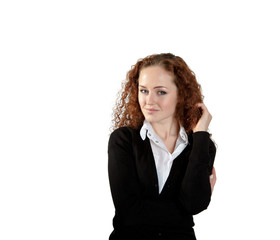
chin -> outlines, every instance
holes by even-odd
[[[144,118],[146,119],[145,120],[151,123],[153,123],[160,122],[162,119],[154,117],[155,116],[148,116]]]
[[[145,120],[149,122],[155,122],[156,120],[156,118],[152,116],[145,116]]]

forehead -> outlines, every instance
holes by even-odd
[[[175,85],[173,80],[174,78],[173,74],[167,71],[163,68],[159,66],[151,66],[146,68],[145,68],[140,71],[139,80],[139,84],[142,85],[158,85],[158,84],[163,86],[166,85]]]

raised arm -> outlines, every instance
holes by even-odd
[[[211,187],[209,177],[211,174],[213,163],[215,156],[215,147],[212,141],[209,137],[209,133],[204,131],[200,131],[193,134],[193,145],[189,160],[188,166],[181,186],[180,196],[180,200],[185,209],[193,215],[197,214],[207,208],[210,202],[211,196]],[[212,145],[211,149],[211,153],[210,155],[209,145]]]
[[[204,103],[198,103],[196,107],[201,108],[202,114],[199,120],[196,125],[193,129],[193,135],[192,133],[193,143],[192,150],[190,155],[188,167],[181,186],[180,198],[181,202],[187,211],[192,213],[193,215],[198,213],[206,209],[210,203],[211,195],[212,191],[209,176],[211,175],[216,152],[216,148],[207,131],[210,123],[212,119],[212,116],[209,112]]]

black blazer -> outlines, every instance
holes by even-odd
[[[210,138],[208,132],[196,132],[188,135],[189,143],[182,153],[174,160],[170,173],[161,193],[159,194],[156,168],[150,142],[148,138],[143,141],[140,136],[140,129],[135,130],[125,126],[114,131],[110,137],[108,147],[108,166],[110,187],[115,208],[115,216],[113,220],[114,230],[109,239],[143,239],[154,239],[159,236],[163,239],[181,239],[174,237],[178,235],[183,236],[191,236],[183,239],[195,239],[192,227],[194,226],[192,215],[197,214],[207,208],[210,202],[211,196],[211,188],[209,178],[212,168],[216,152],[216,148],[213,142]]]

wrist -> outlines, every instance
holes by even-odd
[[[193,130],[194,134],[196,132],[202,132],[200,131],[207,132],[208,130],[209,129],[201,128],[194,128]]]

